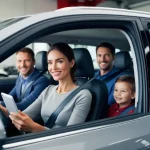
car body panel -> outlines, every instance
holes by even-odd
[[[51,12],[38,14],[27,18],[20,21],[16,24],[12,24],[11,27],[9,26],[3,29],[3,31],[1,31],[1,35],[0,40],[1,41],[7,38],[7,36],[9,36],[29,26],[42,21],[53,18],[57,18],[65,16],[71,16],[69,17],[76,15],[88,15],[92,14],[105,15],[120,15],[120,17],[123,16],[142,17],[149,17],[150,19],[150,14],[145,12],[135,11],[124,10],[118,9],[109,9],[105,8],[91,7],[73,7],[75,8],[62,9]],[[13,27],[13,31],[12,29]]]
[[[59,150],[63,149],[68,150],[72,149],[73,150],[78,149],[83,150],[106,149],[111,150],[113,146],[116,150],[136,149],[143,148],[147,146],[147,143],[146,145],[141,141],[145,140],[150,143],[150,139],[147,138],[150,137],[150,134],[146,133],[149,129],[150,123],[150,115],[146,116],[128,121],[123,121],[123,122],[106,125],[99,126],[91,128],[87,128],[82,130],[78,130],[50,136],[38,138],[36,139],[13,143],[4,145],[3,148],[6,148],[19,150],[30,149],[30,150],[35,149],[40,149],[45,150],[50,148],[52,150]],[[141,127],[145,127],[143,128],[141,130]],[[146,139],[145,137],[146,134]]]

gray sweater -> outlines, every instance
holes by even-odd
[[[67,125],[71,125],[75,124],[82,123],[86,120],[88,114],[91,106],[92,96],[90,92],[88,90],[84,89],[85,90],[81,90],[78,94],[76,94],[73,98],[65,107],[60,113],[57,118],[53,127],[53,128],[66,126]],[[58,94],[56,90],[58,86],[49,85],[46,89],[45,89],[35,101],[35,102],[31,104],[28,108],[23,111],[30,116],[33,120],[37,120],[41,116],[45,124],[47,122],[50,116],[58,106],[70,93],[76,89],[76,88],[64,94]]]

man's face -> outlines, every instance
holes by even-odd
[[[96,53],[97,61],[97,62],[99,66],[101,71],[107,72],[111,70],[113,65],[114,57],[115,56],[112,56],[110,49],[109,49],[105,47],[99,47],[97,50],[97,55]]]
[[[25,78],[31,74],[34,69],[35,62],[36,61],[32,59],[31,55],[26,52],[18,52],[16,55],[16,60],[17,58],[16,65],[16,66],[18,70],[24,78]]]

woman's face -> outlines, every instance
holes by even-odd
[[[52,50],[48,55],[48,70],[51,75],[52,75],[53,79],[57,81],[64,80],[71,76],[70,73],[70,71],[74,64],[74,60],[73,59],[70,63],[67,57],[59,51],[57,50]]]

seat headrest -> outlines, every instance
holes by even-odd
[[[94,75],[94,69],[92,59],[90,54],[88,50],[84,48],[74,48],[73,50],[75,58],[76,64],[77,70],[76,68],[75,77],[87,77],[92,78]]]
[[[37,53],[35,57],[35,62],[36,60],[35,67],[40,71],[47,71],[48,66],[47,61],[47,52],[45,51],[41,51]]]
[[[125,51],[121,51],[121,52],[116,53],[114,62],[114,66],[119,69],[123,69],[132,64],[132,60],[130,55],[129,52]]]

